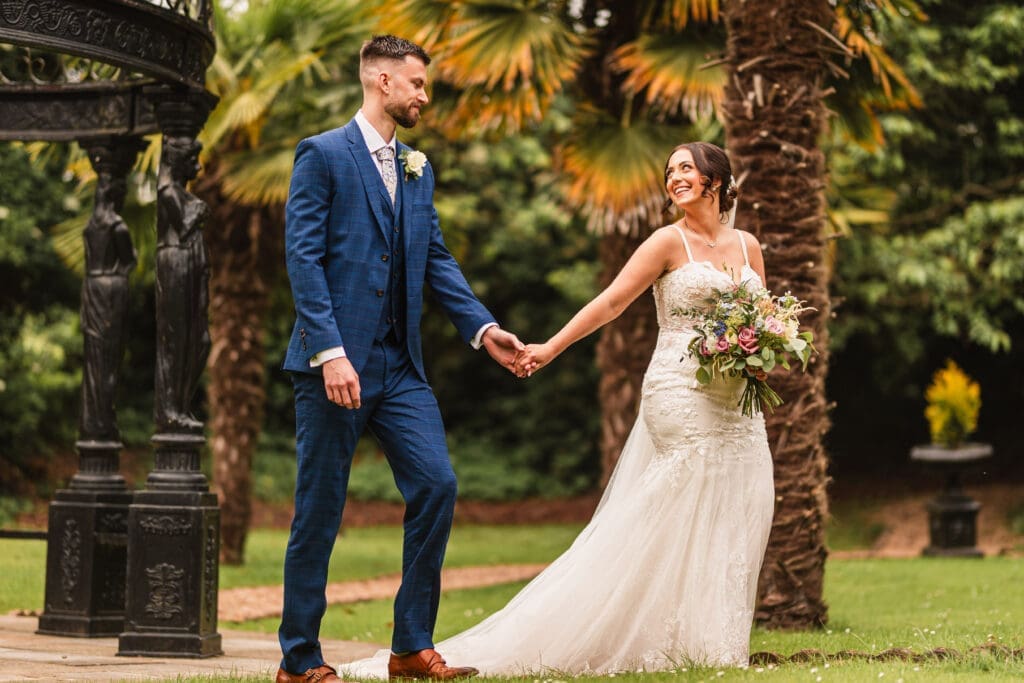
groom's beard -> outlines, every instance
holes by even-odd
[[[420,117],[420,106],[416,103],[403,108],[397,105],[385,105],[385,112],[389,115],[400,125],[405,128],[413,128],[417,123]]]

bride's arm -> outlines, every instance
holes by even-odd
[[[672,267],[679,248],[679,238],[669,230],[659,229],[641,244],[609,285],[604,290],[588,303],[557,333],[545,343],[528,345],[517,363],[522,374],[529,374],[549,363],[571,345],[616,318],[661,275]]]

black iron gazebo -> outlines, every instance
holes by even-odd
[[[208,269],[202,235],[207,213],[205,205],[186,189],[198,170],[198,134],[216,100],[205,88],[205,72],[214,55],[211,0],[0,0],[0,140],[76,141],[86,151],[97,175],[94,210],[83,235],[86,259],[80,312],[85,354],[78,450],[81,462],[67,489],[56,492],[49,513],[45,606],[37,627],[41,633],[82,637],[119,635],[119,654],[200,657],[222,653],[217,626],[219,507],[199,466],[204,427],[188,411],[210,346],[206,321]],[[135,252],[122,216],[128,174],[149,133],[162,133],[157,199],[156,334],[154,429],[155,465],[143,490],[132,493],[119,473],[121,443],[113,400],[127,331],[128,274],[135,265]]]

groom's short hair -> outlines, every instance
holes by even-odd
[[[403,61],[406,56],[412,55],[423,61],[425,65],[430,65],[431,59],[425,50],[420,46],[408,40],[392,35],[378,35],[363,43],[360,53],[360,62],[361,66],[380,58],[386,58]]]

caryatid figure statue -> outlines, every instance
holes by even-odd
[[[158,200],[156,272],[157,347],[154,415],[157,433],[201,433],[203,424],[191,414],[191,405],[210,347],[207,313],[209,267],[202,232],[209,210],[205,203],[186,189],[187,183],[196,177],[199,169],[198,156],[202,145],[191,137],[165,135],[158,179]]]
[[[114,403],[124,348],[129,289],[127,277],[136,264],[136,255],[128,228],[119,213],[125,203],[127,166],[136,153],[137,144],[123,151],[112,144],[89,147],[89,154],[98,176],[93,213],[83,233],[86,272],[82,288],[80,319],[84,342],[84,359],[80,440],[86,442],[119,442]]]

